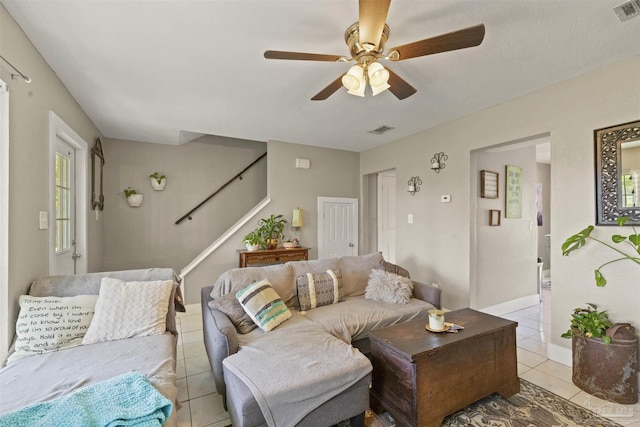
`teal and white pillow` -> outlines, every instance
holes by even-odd
[[[292,316],[291,312],[277,293],[272,287],[268,280],[264,279],[253,283],[236,293],[236,297],[245,311],[251,318],[258,327],[267,332],[272,330]]]

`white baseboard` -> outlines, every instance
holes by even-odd
[[[501,316],[505,314],[520,310],[529,307],[537,305],[540,303],[539,294],[534,294],[528,296],[509,301],[503,303],[488,307],[480,309],[478,311],[489,314],[497,316]]]

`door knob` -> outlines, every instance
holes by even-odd
[[[349,243],[348,246],[350,247],[354,247],[354,244],[353,243]]]
[[[80,258],[81,256],[82,255],[78,253],[74,253],[73,255],[72,253],[72,259],[75,259],[73,260]]]

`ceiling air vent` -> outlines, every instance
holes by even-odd
[[[616,14],[621,22],[624,22],[633,18],[640,16],[640,0],[632,0],[622,4],[618,6],[613,9]]]
[[[377,135],[381,135],[393,129],[395,129],[396,128],[384,125],[373,130],[368,132],[369,133],[375,134]]]

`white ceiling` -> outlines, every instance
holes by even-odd
[[[274,140],[359,151],[386,143],[620,60],[640,54],[640,17],[621,23],[612,9],[623,0],[450,0],[444,1],[392,0],[387,22],[391,30],[387,48],[483,23],[487,33],[481,46],[389,64],[391,68],[419,91],[401,102],[389,92],[363,98],[348,95],[343,87],[326,101],[313,101],[309,99],[349,68],[350,64],[321,62],[265,60],[262,53],[268,49],[323,53],[349,56],[342,34],[359,17],[357,0],[244,0],[214,1],[176,0],[170,1],[128,0],[0,0],[105,137],[178,145],[204,133],[260,141]],[[382,136],[366,133],[382,125],[396,127]],[[13,63],[27,75],[31,71]]]

